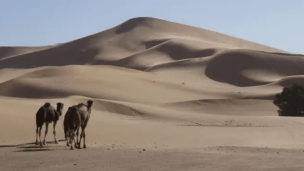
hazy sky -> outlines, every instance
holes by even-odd
[[[69,41],[96,33],[117,25],[131,18],[144,16],[149,17],[154,17],[195,26],[223,33],[270,46],[296,53],[300,53],[304,54],[304,0],[195,0],[47,0],[0,0],[0,46],[34,46],[54,44]]]

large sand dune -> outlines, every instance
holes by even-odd
[[[302,132],[304,121],[298,118],[277,117],[277,109],[272,102],[273,96],[281,91],[283,86],[289,86],[293,83],[304,84],[304,55],[295,54],[260,44],[199,28],[154,18],[133,18],[107,30],[79,39],[50,46],[34,47],[0,47],[0,152],[1,161],[16,163],[23,161],[29,161],[23,164],[32,170],[39,170],[38,166],[29,160],[39,157],[41,162],[52,161],[62,168],[71,161],[54,157],[55,155],[71,157],[76,154],[89,160],[94,164],[78,166],[82,168],[100,169],[99,164],[103,164],[104,169],[120,170],[120,163],[130,169],[156,168],[160,158],[167,160],[171,165],[159,165],[158,169],[185,170],[202,168],[198,159],[208,165],[208,170],[234,169],[261,170],[276,168],[283,170],[301,167],[301,162],[294,163],[302,154],[304,137]],[[89,149],[72,151],[62,142],[58,145],[50,144],[46,147],[41,148],[31,144],[35,139],[35,114],[39,107],[48,101],[54,105],[59,101],[64,103],[64,114],[69,106],[88,100],[94,99],[93,111],[87,130],[87,144]],[[8,165],[0,163],[0,170],[19,170],[25,167]],[[33,151],[36,155],[25,158],[28,154],[16,155],[14,162],[9,156],[13,157],[16,150],[20,152]],[[57,138],[63,139],[62,117],[57,128]],[[234,155],[235,161],[222,165],[217,163],[221,160],[226,160]],[[274,164],[283,157],[291,165]],[[48,132],[47,141],[53,141],[52,131]],[[99,161],[95,158],[99,155],[109,159]],[[119,158],[120,154],[127,154],[129,159]],[[267,155],[272,155],[271,161],[266,161]],[[46,168],[52,170],[56,167],[51,165]],[[212,156],[217,153],[223,157]],[[78,157],[75,162],[82,162]],[[186,159],[185,154],[192,155]],[[270,150],[264,147],[278,150]],[[51,160],[46,156],[52,156]],[[242,160],[242,164],[236,162]]]
[[[52,47],[50,46],[42,46],[40,47],[0,47],[0,59],[9,57],[13,56],[17,56],[19,55],[33,52],[46,49]]]

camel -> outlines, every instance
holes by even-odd
[[[56,111],[55,108],[48,102],[47,102],[42,106],[40,107],[36,114],[36,145],[40,144],[40,146],[46,145],[46,138],[48,131],[48,125],[53,122],[53,132],[56,145],[58,142],[56,138],[56,131],[55,129],[57,122],[61,116],[64,105],[63,103],[59,102],[57,103],[57,107]],[[41,130],[44,123],[46,124],[44,140],[43,139],[43,144],[41,141]],[[38,135],[39,137],[39,144],[38,141]]]
[[[64,120],[64,128],[65,140],[67,141],[66,145],[69,146],[70,146],[71,142],[71,140],[69,140],[70,136],[70,133],[68,123],[68,119],[70,115],[70,112],[73,106],[74,107],[85,105],[84,103],[79,103],[79,104],[71,106],[72,107],[69,107],[65,115]],[[78,143],[79,131],[79,127],[76,131],[77,145]],[[76,144],[75,143],[75,148],[77,148]]]
[[[69,146],[68,138],[69,136],[68,124],[68,120],[70,113],[70,111],[72,107],[69,107],[64,117],[63,125],[64,127],[64,131],[65,139],[67,142],[67,146]]]
[[[69,125],[68,126],[68,121],[71,111],[72,107],[76,107],[78,105],[76,105],[69,107],[64,117],[64,133],[67,147],[68,146],[70,146],[71,142],[71,140],[69,140],[70,136]],[[79,129],[77,129],[76,131],[77,143],[78,141],[79,133]],[[75,148],[77,147],[75,143]],[[79,105],[81,104],[77,104]]]
[[[75,148],[77,148],[81,149],[81,141],[83,137],[83,148],[86,148],[85,137],[86,137],[85,130],[89,120],[91,112],[91,108],[93,104],[93,101],[88,99],[87,104],[81,103],[75,106],[70,107],[70,111],[67,125],[68,125],[69,134],[70,138],[71,146],[71,150],[73,150],[74,149],[72,144],[74,143]],[[75,134],[76,130],[78,133],[79,127],[81,127],[81,132],[79,140],[79,142],[74,139]]]

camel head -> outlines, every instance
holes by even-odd
[[[58,102],[57,105],[57,110],[55,110],[59,113],[60,117],[62,115],[62,111],[64,106],[64,104],[60,102]]]
[[[88,100],[87,102],[88,110],[90,110],[93,104],[93,101],[92,100]]]

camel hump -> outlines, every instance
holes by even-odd
[[[70,109],[71,112],[74,112],[78,110],[79,106],[72,106]]]
[[[46,107],[47,108],[51,106],[50,102],[46,102],[43,107]]]

